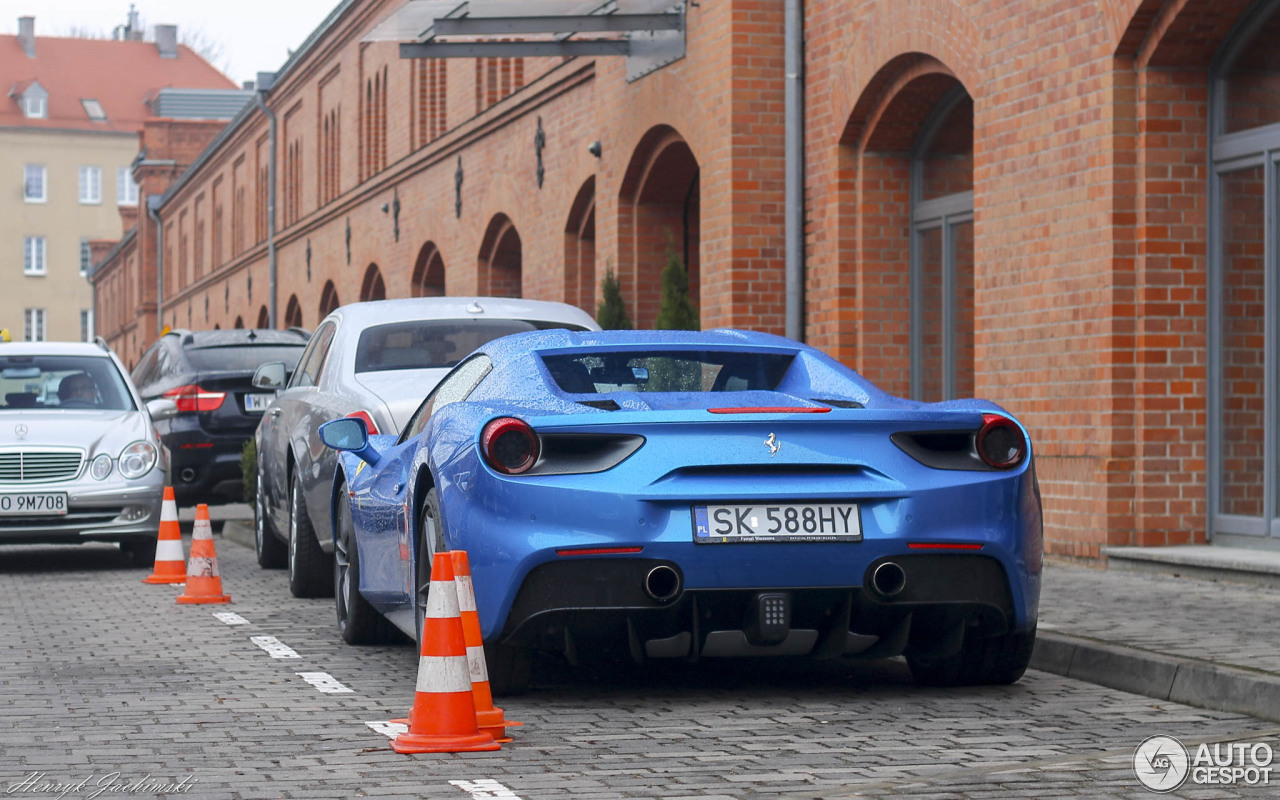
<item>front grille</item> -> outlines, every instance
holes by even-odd
[[[80,472],[84,456],[83,451],[67,449],[59,450],[48,449],[44,450],[16,450],[0,451],[0,483],[29,483],[63,481],[75,478]]]

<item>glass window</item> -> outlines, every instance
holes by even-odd
[[[315,333],[290,381],[288,388],[314,386],[319,375],[321,365],[329,350],[337,326],[332,323],[326,323]]]
[[[632,351],[604,352],[595,350],[581,353],[543,356],[543,363],[560,390],[567,393],[650,392],[705,392],[770,391],[775,389],[791,365],[795,354],[748,351]]]
[[[361,332],[356,353],[355,372],[435,368],[452,368],[463,358],[487,342],[505,335],[536,330],[538,325],[528,321],[505,319],[446,319],[442,320],[415,320],[371,327]]]
[[[81,341],[88,342],[93,342],[95,335],[93,321],[93,311],[89,309],[82,309],[80,313],[80,323]]]
[[[42,165],[26,165],[24,171],[24,198],[26,202],[46,202],[47,198],[46,188],[47,184],[47,168]]]
[[[403,442],[419,434],[424,430],[433,412],[452,403],[464,400],[479,384],[492,369],[491,359],[483,354],[478,354],[458,365],[456,369],[444,378],[428,396],[410,419],[403,432],[399,441]]]
[[[80,238],[80,251],[79,272],[81,276],[87,276],[92,265],[91,247],[87,238]]]
[[[189,347],[185,349],[185,356],[191,367],[198,371],[237,370],[255,370],[264,363],[284,362],[288,371],[294,370],[305,347],[301,342],[296,346],[276,344],[262,345],[232,345],[205,347]]]
[[[27,308],[24,313],[24,341],[40,342],[45,341],[45,310],[41,308]]]
[[[46,274],[47,252],[47,241],[45,237],[24,237],[24,275],[35,276],[42,276]]]
[[[965,95],[951,109],[944,111],[939,124],[921,155],[921,200],[930,200],[973,190],[973,121],[974,109],[972,99]]]
[[[101,105],[97,99],[81,99],[82,105],[88,117],[94,121],[104,121],[106,117]]]
[[[134,410],[135,406],[122,376],[110,358],[92,356],[19,355],[0,357],[0,412],[34,408],[89,408],[113,410]]]
[[[138,204],[138,185],[133,179],[130,167],[118,167],[117,172],[117,204],[123,206],[133,206]]]
[[[79,202],[83,204],[97,204],[102,202],[102,168],[98,166],[81,166],[79,170]]]
[[[40,119],[46,118],[47,114],[47,107],[45,98],[38,96],[24,98],[23,105],[24,113],[27,118]]]

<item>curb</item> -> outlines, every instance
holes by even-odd
[[[221,536],[223,540],[232,542],[251,549],[256,549],[256,537],[252,523],[238,520],[228,520],[223,525]]]
[[[1157,699],[1213,710],[1243,713],[1273,721],[1280,721],[1280,677],[1268,674],[1191,658],[1178,657],[1092,639],[1041,630],[1038,634],[1030,666],[1035,669]]]

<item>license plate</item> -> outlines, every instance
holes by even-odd
[[[246,412],[264,412],[270,404],[275,398],[275,394],[246,394],[244,397],[244,404]]]
[[[862,541],[862,534],[858,504],[851,503],[835,504],[712,505],[693,507],[694,539],[696,543]]]
[[[0,516],[61,515],[67,514],[67,494],[62,492],[44,493],[0,494]]]

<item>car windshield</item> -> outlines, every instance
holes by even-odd
[[[134,410],[135,406],[123,378],[112,360],[106,357],[43,355],[14,355],[0,357],[0,412],[39,409],[79,409]]]
[[[511,334],[551,328],[564,328],[577,331],[584,330],[581,326],[553,322],[512,319],[464,319],[410,320],[371,327],[361,333],[357,347],[355,369],[357,373],[391,370],[439,368],[451,368],[480,346],[494,339]]]
[[[296,366],[305,347],[306,342],[300,342],[296,345],[269,344],[259,345],[250,345],[246,344],[205,347],[188,347],[185,351],[187,359],[195,370],[203,372],[208,371],[254,371],[262,364],[273,362],[284,362],[288,371],[292,371]]]
[[[600,394],[618,391],[635,392],[725,392],[775,389],[794,359],[793,354],[740,351],[633,351],[543,355],[543,363],[561,390],[568,393]]]

